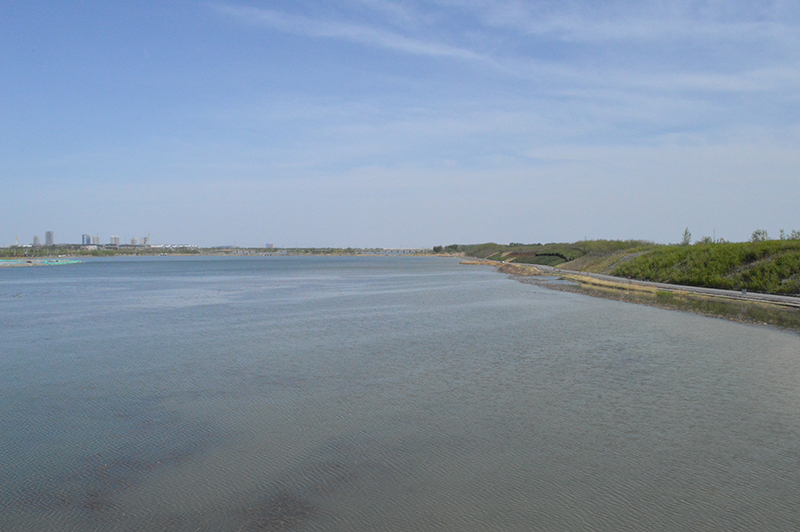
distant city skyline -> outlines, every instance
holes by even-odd
[[[53,228],[57,241],[79,242],[82,234],[105,228],[125,240],[156,232],[162,241],[259,247],[266,241],[281,247],[429,247],[454,243],[561,242],[602,238],[679,242],[686,226],[694,234],[744,242],[755,229],[800,229],[800,4],[776,0],[715,2],[551,1],[417,2],[361,0],[285,2],[212,1],[156,2],[2,2],[0,120],[0,243],[11,244]]]
[[[100,234],[91,235],[87,233],[82,233],[80,237],[74,240],[67,239],[62,241],[56,240],[55,235],[56,231],[45,231],[45,246],[60,245],[100,245],[101,241]],[[13,245],[42,245],[39,235],[33,235],[30,242],[20,242],[19,237],[15,237],[14,242],[9,244],[0,242],[0,246],[7,247]],[[150,234],[140,237],[132,236],[127,240],[132,245],[150,245]],[[119,245],[125,243],[125,237],[121,237],[116,235],[109,235],[108,245]]]

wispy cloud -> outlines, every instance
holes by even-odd
[[[675,39],[698,41],[712,40],[797,42],[800,10],[785,2],[741,2],[734,0],[719,2],[676,1],[672,2],[628,2],[546,1],[532,2],[517,0],[491,0],[483,2],[473,2],[466,0],[448,0],[447,5],[472,13],[484,26],[516,30],[522,33],[565,42],[656,41]]]
[[[388,21],[393,25],[407,28],[418,27],[420,23],[421,19],[417,11],[412,10],[407,5],[387,0],[349,0],[350,5],[360,6],[377,13],[385,15]]]
[[[750,92],[793,89],[800,85],[800,27],[790,19],[780,21],[777,8],[755,17],[733,16],[722,11],[696,8],[692,2],[669,4],[657,3],[647,8],[624,2],[601,7],[587,2],[529,2],[498,0],[477,3],[461,0],[442,2],[432,14],[412,10],[405,5],[381,0],[350,0],[349,4],[355,4],[377,14],[377,20],[357,22],[328,17],[318,18],[256,7],[213,3],[209,5],[217,11],[244,24],[259,26],[295,35],[323,39],[332,39],[424,57],[450,59],[477,64],[507,76],[539,82],[541,88],[558,86],[620,88],[636,90],[722,92]],[[455,29],[442,20],[450,10],[469,17],[469,24]],[[698,43],[693,51],[692,62],[680,62],[681,51],[665,52],[672,46],[693,46]],[[594,48],[565,55],[553,50],[568,43]],[[632,40],[648,45],[648,49],[605,49],[606,46],[626,46]],[[757,51],[752,50],[754,42],[760,43]],[[670,61],[659,60],[666,53]],[[420,30],[421,20],[427,21]]]
[[[265,26],[291,34],[319,38],[331,38],[424,56],[453,58],[490,64],[494,62],[490,57],[468,49],[437,42],[412,38],[394,32],[367,26],[344,22],[314,19],[308,17],[289,14],[267,9],[215,4],[211,4],[215,9],[244,23]]]
[[[37,31],[42,11],[22,1],[12,17],[17,32],[0,38],[17,57],[0,90],[15,105],[7,108],[10,120],[0,121],[0,154],[9,183],[0,199],[0,225],[8,234],[33,234],[32,227],[73,221],[75,201],[97,205],[70,224],[76,237],[94,225],[152,227],[202,243],[216,244],[245,227],[273,227],[277,244],[365,244],[473,242],[499,238],[539,239],[529,228],[548,228],[541,238],[630,237],[675,240],[688,224],[697,233],[747,238],[754,227],[789,227],[798,194],[800,126],[800,2],[793,0],[251,0],[205,0],[204,5],[168,3],[156,13],[148,3],[112,3],[100,8],[50,10],[48,32]],[[132,22],[123,36],[100,31],[108,16]],[[175,190],[183,194],[178,210],[162,207],[161,198],[175,198]],[[145,43],[156,52],[141,61],[135,51]],[[169,27],[149,24],[154,15],[174,22]],[[187,16],[186,9],[202,9],[201,16]],[[488,209],[499,216],[474,217]],[[43,188],[60,191],[41,198]],[[373,233],[356,239],[362,227]]]

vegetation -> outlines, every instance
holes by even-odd
[[[58,245],[54,246],[13,246],[5,248],[0,248],[0,258],[23,259],[31,259],[61,257],[112,256],[194,255],[346,255],[395,253],[398,251],[379,248],[266,248],[262,247],[250,248],[232,246],[204,248],[194,247],[159,247],[129,246],[123,245],[118,248],[109,246],[96,249],[87,249],[80,245]],[[437,246],[438,250],[450,253],[462,252],[464,247],[453,244],[447,247]],[[406,253],[413,254],[420,250],[407,250]]]
[[[0,257],[11,258],[41,258],[59,256],[104,256],[127,255],[151,255],[174,254],[198,254],[201,250],[194,247],[174,247],[170,248],[154,247],[129,247],[125,246],[118,248],[85,249],[78,245],[56,245],[54,246],[13,246],[5,248],[0,248]]]
[[[614,240],[587,240],[573,243],[526,244],[512,243],[507,246],[493,243],[463,246],[465,254],[474,257],[507,262],[547,265],[553,266],[576,261],[584,257],[599,258],[622,252],[630,253],[653,247],[654,244],[637,240],[620,241]]]
[[[769,238],[767,231],[763,229],[756,229],[752,234],[750,241],[754,243],[759,242],[764,242],[770,239]]]
[[[692,238],[691,231],[690,233],[688,226],[684,231],[681,243],[681,245],[686,246],[690,245],[691,243],[691,236]]]
[[[615,275],[644,280],[687,285],[739,290],[744,289],[760,292],[783,294],[800,294],[800,240],[754,240],[747,243],[701,243],[690,246],[661,246],[619,265],[611,273]]]
[[[469,246],[465,246],[456,244],[452,244],[447,246],[434,246],[432,249],[434,253],[460,253],[465,251],[465,249]]]
[[[795,230],[788,233],[781,231],[781,240],[769,240],[766,230],[755,230],[749,242],[731,243],[705,236],[693,245],[689,243],[692,235],[687,228],[679,245],[661,245],[639,240],[616,241],[612,240],[594,240],[569,243],[529,244],[512,243],[508,245],[490,243],[458,247],[467,255],[484,259],[514,263],[556,266],[563,270],[584,271],[665,283],[779,294],[800,294],[800,232]]]

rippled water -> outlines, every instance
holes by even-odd
[[[439,530],[443,531],[530,530],[800,530],[800,339],[796,334],[555,291],[518,283],[488,268],[463,266],[450,259],[395,257],[319,258],[214,258],[104,259],[56,268],[13,268],[0,273],[0,531],[126,531]]]

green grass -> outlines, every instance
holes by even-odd
[[[525,244],[504,245],[493,243],[459,246],[468,256],[516,263],[549,265],[581,271],[608,273],[622,277],[676,284],[780,294],[800,294],[800,240],[770,240],[761,242],[733,243],[709,243],[686,246],[674,245],[660,245],[638,240],[588,240],[571,243]]]
[[[460,246],[467,255],[479,258],[529,264],[543,264],[552,266],[576,260],[587,255],[598,256],[606,256],[613,253],[624,251],[633,252],[645,248],[654,246],[653,244],[636,240],[621,241],[611,240],[588,240],[574,243],[520,244],[503,245],[494,243]]]
[[[782,294],[800,294],[800,240],[771,240],[766,242],[698,244],[691,246],[660,246],[617,266],[612,273],[619,276],[651,281],[737,290],[746,289],[758,292]]]

